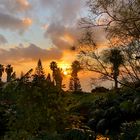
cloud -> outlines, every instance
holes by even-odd
[[[46,38],[50,38],[53,44],[60,49],[64,51],[65,50],[70,50],[70,49],[72,46],[77,44],[77,41],[80,36],[80,30],[78,29],[74,26],[70,27],[66,27],[65,25],[62,25],[58,23],[57,24],[53,23],[54,24],[49,25],[45,33],[44,32],[44,37]]]
[[[51,23],[55,22],[59,22],[58,21],[64,24],[73,24],[77,19],[78,18],[79,18],[81,10],[83,10],[84,4],[85,6],[85,1],[83,0],[43,0],[41,1],[42,5],[43,6],[48,7],[45,9],[52,12],[50,12],[51,14],[49,18],[51,21]]]
[[[30,2],[29,4],[28,0],[0,0],[0,11],[5,11],[7,13],[12,13],[12,15],[14,11],[14,13],[21,12],[28,10],[30,7]]]
[[[14,30],[12,31],[17,31],[17,30],[21,32],[23,32],[32,24],[32,20],[30,18],[26,18],[22,19],[16,17],[9,14],[0,13],[0,28],[5,29]]]
[[[27,47],[23,47],[23,45],[18,46],[14,48],[10,48],[9,50],[4,49],[0,49],[0,63],[4,63],[5,64],[10,63],[14,64],[12,63],[19,63],[17,64],[24,62],[37,61],[39,58],[43,60],[48,61],[52,60],[61,59],[62,57],[62,53],[59,49],[55,48],[52,48],[48,50],[47,49],[43,49],[39,47],[34,44],[31,44]]]
[[[0,45],[2,45],[8,43],[7,39],[2,35],[0,33]]]

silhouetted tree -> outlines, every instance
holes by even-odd
[[[78,73],[81,69],[80,62],[76,60],[72,63],[71,67],[72,69],[72,74],[76,76],[77,76]]]
[[[24,74],[22,71],[21,76],[18,81],[19,81],[17,85],[17,87],[20,87],[18,88],[23,87],[20,85],[28,85],[29,86],[31,75],[33,71],[33,69],[31,69],[26,73]]]
[[[119,41],[125,42],[127,41],[131,41],[134,39],[139,40],[140,34],[140,29],[139,31],[140,25],[140,20],[139,16],[140,10],[140,1],[138,0],[132,0],[134,1],[128,0],[104,0],[87,0],[87,2],[89,6],[90,11],[89,16],[82,19],[81,24],[82,27],[87,28],[93,31],[92,28],[96,27],[104,27],[101,29],[105,29],[105,30],[108,34],[108,36],[110,39],[119,38]]]
[[[11,76],[11,79],[14,80],[16,79],[16,72],[13,72]]]
[[[70,78],[69,89],[71,91],[82,91],[80,81],[78,77],[72,77]]]
[[[115,89],[118,89],[118,82],[119,70],[120,66],[124,63],[124,59],[123,55],[122,55],[120,50],[116,48],[112,48],[114,49],[106,50],[104,51],[103,56],[104,62],[108,63],[112,65],[112,73],[115,84]]]
[[[35,72],[40,78],[43,74],[44,76],[44,73],[41,60],[39,58],[38,62]]]
[[[0,64],[0,83],[2,80],[2,75],[4,71],[4,66]]]
[[[78,73],[81,69],[81,67],[79,61],[78,62],[77,60],[73,62],[71,66],[72,70],[70,81],[69,85],[69,89],[72,91],[81,91],[82,90],[81,87],[80,81],[78,77]]]
[[[105,38],[109,40],[109,42],[114,48],[114,46],[121,47],[121,50],[124,50],[125,58],[126,62],[123,69],[123,72],[121,73],[123,77],[123,81],[118,81],[124,84],[129,81],[133,81],[135,84],[135,81],[140,81],[140,70],[139,68],[140,60],[137,60],[137,56],[139,56],[140,40],[139,42],[140,34],[140,20],[139,16],[140,12],[140,1],[138,0],[91,0],[87,0],[87,3],[89,7],[89,12],[90,10],[89,16],[85,16],[87,17],[81,19],[81,27],[83,27],[88,30],[92,33],[93,33],[93,39],[95,35],[96,35],[97,29],[101,30],[104,35]],[[90,50],[90,54],[101,64],[99,65],[104,67],[101,71],[101,68],[95,69],[94,67],[94,71],[107,75],[111,78],[106,71],[105,68],[100,62],[98,55],[97,57],[97,52],[95,55],[95,50],[94,50],[96,46],[91,42],[89,43],[92,44],[92,53]],[[87,49],[87,44],[85,45],[84,43],[84,50]],[[84,51],[83,56],[87,56]],[[90,64],[87,61],[88,65],[88,69]],[[136,59],[134,62],[134,54]],[[86,40],[87,42],[87,37]]]
[[[41,81],[42,82],[46,79],[45,76],[43,69],[41,60],[39,58],[36,69],[35,70],[35,74],[33,76],[33,81],[31,82],[36,83],[40,83],[41,85]]]
[[[54,87],[54,83],[51,79],[51,77],[50,72],[47,76],[46,80],[48,89],[53,88]]]
[[[13,71],[13,67],[9,64],[8,64],[5,69],[5,71],[7,75],[7,82],[10,82],[11,80],[12,73]]]
[[[48,83],[51,83],[51,78],[50,73],[49,73],[46,79]]]
[[[50,68],[53,72],[52,77],[53,75],[53,81],[58,88],[59,89],[63,88],[62,87],[62,81],[63,79],[62,74],[62,70],[59,68],[58,67],[56,62],[52,61],[50,64]]]
[[[52,72],[53,81],[54,83],[55,79],[55,72],[57,69],[57,63],[53,61],[50,63],[50,69],[51,69],[53,73]]]

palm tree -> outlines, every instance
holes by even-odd
[[[124,63],[124,59],[123,55],[122,55],[120,50],[116,48],[112,48],[114,49],[106,50],[105,50],[103,54],[103,58],[104,62],[108,63],[112,65],[112,71],[113,77],[115,84],[115,88],[117,91],[118,87],[118,82],[119,70],[120,66]]]
[[[72,70],[72,72],[76,77],[78,73],[81,69],[81,66],[79,61],[75,60],[72,64],[71,66]]]
[[[81,91],[82,90],[81,87],[80,81],[78,77],[78,73],[81,69],[80,62],[76,60],[72,63],[71,67],[72,69],[72,71],[69,85],[69,89],[72,91]]]
[[[57,68],[57,63],[54,61],[53,60],[50,64],[50,69],[52,70],[53,74],[52,73],[53,79],[54,82],[55,80],[55,71]]]
[[[57,63],[54,61],[53,60],[50,64],[50,68],[53,72],[56,68],[57,70]]]
[[[2,75],[4,71],[4,67],[1,63],[0,66],[0,83],[2,80]]]
[[[62,79],[63,81],[62,74],[62,70],[59,68],[58,67],[56,62],[52,61],[50,64],[50,68],[53,72],[52,77],[53,75],[53,82],[55,82],[55,83],[59,90],[60,89],[62,88]]]
[[[7,74],[7,82],[10,82],[11,80],[11,76],[13,71],[13,67],[12,66],[8,64],[5,69],[5,71]]]

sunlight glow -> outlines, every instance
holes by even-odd
[[[74,40],[70,35],[66,34],[65,35],[60,37],[61,40],[68,43],[72,45],[73,43],[74,45]]]
[[[65,76],[70,75],[71,71],[70,68],[71,70],[70,66],[71,68],[70,64],[68,64],[63,62],[59,64],[59,66],[62,70],[62,72]]]
[[[17,0],[18,2],[24,6],[29,6],[29,2],[26,0]]]
[[[29,18],[24,18],[23,20],[23,24],[27,26],[31,25],[32,24],[32,20]]]
[[[64,76],[65,75],[68,75],[68,72],[67,71],[63,71]]]

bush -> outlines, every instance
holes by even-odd
[[[109,91],[110,90],[104,87],[96,87],[96,88],[91,90],[92,93],[105,93]]]

